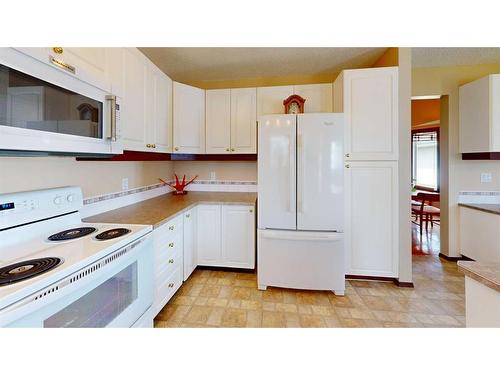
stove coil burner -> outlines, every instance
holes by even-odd
[[[111,229],[103,232],[99,234],[95,237],[95,239],[100,240],[107,240],[117,238],[122,236],[131,232],[131,230],[124,228],[114,228],[116,229]]]
[[[63,261],[59,258],[53,257],[48,257],[42,258],[28,260],[16,263],[0,268],[0,286],[8,285],[11,284],[26,280],[44,273],[58,266]]]
[[[60,241],[76,239],[90,234],[96,231],[96,228],[92,227],[78,227],[80,228],[75,228],[66,230],[52,235],[47,238],[51,241]]]

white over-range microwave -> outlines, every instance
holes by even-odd
[[[53,154],[92,154],[97,155],[121,153],[123,149],[120,140],[120,99],[101,87],[86,82],[79,78],[86,75],[76,74],[78,68],[67,63],[48,53],[45,61],[13,48],[0,48],[0,154],[7,155],[39,152]]]

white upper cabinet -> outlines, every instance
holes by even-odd
[[[213,154],[236,153],[242,154],[251,153],[256,153],[256,88],[243,88],[238,89],[206,90],[206,154]]]
[[[146,110],[145,103],[151,99],[146,97],[147,72],[148,68],[144,61],[144,57],[136,48],[125,48],[123,51],[123,67],[122,74],[123,84],[122,109],[121,113],[123,146],[125,150],[143,151],[147,150],[146,145],[147,130],[146,125]]]
[[[206,90],[206,154],[217,154],[230,153],[231,149],[231,136],[230,132],[231,124],[231,89],[224,89],[220,90]]]
[[[460,152],[465,153],[500,152],[500,74],[494,74],[482,78],[464,85],[459,88],[459,120]]]
[[[346,132],[345,130],[345,155],[347,160],[398,160],[398,67],[377,68],[350,70],[343,71],[334,84],[335,112],[344,112]]]
[[[154,131],[154,135],[150,139],[149,143],[153,144],[154,148],[154,151],[167,153],[171,153],[173,149],[173,134],[172,93],[172,80],[155,66],[152,66],[152,85],[153,95],[152,99],[154,104],[153,115],[153,123],[151,127]]]
[[[57,69],[64,73],[77,78],[87,83],[106,91],[111,91],[110,77],[108,75],[108,52],[109,48],[99,47],[21,47],[15,49]]]
[[[121,114],[123,146],[125,150],[156,152],[172,152],[172,80],[143,55],[140,51],[134,48],[124,48],[112,51],[110,60],[115,68],[111,82],[115,94],[122,97],[122,107]]]
[[[256,122],[256,102],[257,92],[256,88],[243,88],[239,89],[231,89],[231,152],[242,154],[256,154],[256,131],[257,127]]]
[[[183,84],[174,81],[173,86],[173,117],[174,153],[205,154],[205,90]]]
[[[304,113],[314,113],[333,112],[333,101],[332,97],[333,85],[330,83],[326,83],[324,84],[298,85],[294,86],[294,93],[300,96],[305,99],[304,108]]]
[[[271,114],[284,114],[284,108],[283,101],[290,96],[294,94],[294,86],[274,86],[270,87],[257,87],[257,116]]]

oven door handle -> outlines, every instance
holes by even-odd
[[[106,99],[109,103],[110,111],[110,134],[108,137],[112,142],[116,142],[117,140],[117,134],[116,113],[116,96],[114,95],[108,95],[107,94]]]

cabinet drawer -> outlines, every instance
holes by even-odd
[[[181,233],[171,238],[166,238],[160,242],[155,245],[155,261],[159,261],[165,260],[175,255],[183,252],[183,237]]]
[[[181,252],[176,252],[167,257],[162,257],[161,259],[155,258],[155,278],[159,283],[166,279],[170,277],[170,276],[177,267],[183,265],[183,256]]]
[[[182,283],[182,267],[177,267],[174,271],[172,275],[162,283],[157,285],[155,297],[155,309],[158,313],[170,299],[177,290],[178,290]]]
[[[175,217],[155,230],[155,244],[163,242],[168,241],[178,235],[182,235],[183,231],[183,216],[182,214]]]

